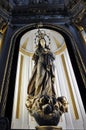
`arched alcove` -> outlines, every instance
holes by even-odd
[[[79,81],[80,82],[77,77],[78,74],[80,76],[80,72],[77,70],[79,70],[77,64],[74,50],[74,46],[75,42],[71,34],[66,29],[59,26],[54,27],[56,26],[46,24],[40,25],[39,24],[40,29],[49,30],[54,32],[51,34],[55,34],[55,32],[57,36],[57,34],[63,39],[64,39],[63,45],[60,44],[56,52],[57,54],[61,55],[61,58],[56,58],[58,59],[57,61],[61,60],[59,61],[63,64],[64,64],[61,69],[61,66],[59,63],[60,70],[62,69],[65,72],[63,72],[66,77],[66,81],[64,81],[63,82],[63,86],[65,82],[67,82],[68,86],[67,90],[69,94],[68,95],[66,94],[70,100],[69,102],[71,102],[70,104],[71,108],[69,110],[69,114],[65,116],[62,118],[62,122],[59,123],[62,124],[63,128],[78,128],[75,126],[79,125],[82,129],[83,128],[83,124],[84,120],[82,118],[86,117],[85,116],[84,108],[81,99],[80,94],[78,89],[79,85],[78,87]],[[34,23],[33,25],[27,26],[24,27],[20,29],[16,32],[11,40],[11,41],[13,44],[14,45],[12,49],[13,49],[12,69],[11,72],[10,83],[9,87],[8,96],[7,104],[6,115],[9,117],[10,121],[12,116],[13,98],[16,97],[12,95],[15,95],[14,90],[16,85],[15,84],[16,80],[17,64],[19,62],[18,58],[19,52],[19,45],[20,47],[20,53],[23,53],[23,55],[27,55],[24,53],[24,49],[26,49],[26,48],[22,48],[22,45],[24,45],[23,47],[26,45],[21,43],[25,42],[26,40],[22,42],[23,37],[25,34],[28,35],[30,34],[27,34],[32,32],[30,31],[36,30],[36,26]],[[58,92],[60,88],[61,89],[59,93],[59,94],[62,93],[65,97],[66,89],[64,86],[63,89],[59,87]],[[73,74],[74,76],[73,68],[75,71],[75,76],[71,77],[70,76],[68,73],[72,72],[71,75]],[[65,59],[65,56],[63,55],[64,51],[67,51],[65,53],[65,54],[68,59],[69,60]],[[56,43],[59,38],[56,38],[56,36],[55,36],[54,40]],[[74,78],[75,85],[73,85],[72,81],[73,79],[70,78]],[[7,110],[10,109],[10,112],[11,116],[9,116],[9,112],[8,114]],[[82,79],[80,78],[82,86],[84,86]],[[62,53],[58,53],[59,50],[62,49],[62,46],[63,48],[63,51],[59,51]],[[82,112],[80,108],[79,110],[79,106],[81,106],[82,110]],[[11,102],[10,100],[9,102],[9,98],[12,98]],[[78,98],[80,99],[80,103],[78,102]],[[24,61],[20,61],[22,65],[22,63]],[[68,126],[68,122],[70,121],[70,123]],[[73,86],[74,87],[71,87],[71,83]],[[73,123],[75,122],[75,119],[77,123]],[[9,109],[9,105],[11,106]],[[65,122],[63,121],[64,119],[65,121]],[[24,126],[21,127],[24,128]],[[71,99],[70,97],[71,94]],[[71,109],[73,108],[74,110]],[[67,119],[69,118],[70,120]],[[23,49],[23,51],[21,50]],[[75,62],[75,66],[74,64]],[[59,78],[61,78],[60,76]],[[76,85],[77,87],[75,87]],[[76,95],[78,94],[78,96]],[[10,105],[9,103],[10,101]],[[58,42],[59,44],[59,41]],[[64,48],[63,46],[64,45]],[[31,58],[30,59],[31,61]],[[70,64],[72,65],[69,65]],[[61,72],[62,74],[62,71]],[[77,72],[77,75],[76,74]],[[77,83],[78,81],[78,84]],[[66,87],[66,84],[65,85]],[[76,93],[77,91],[77,94]]]

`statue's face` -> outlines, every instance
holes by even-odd
[[[44,39],[40,39],[40,43],[43,48],[45,48],[45,40]]]

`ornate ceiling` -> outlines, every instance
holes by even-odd
[[[75,17],[80,14],[80,13],[83,9],[84,8],[83,4],[83,0],[8,0],[10,1],[6,0],[0,0],[0,16],[1,16],[6,19],[7,17],[7,20],[12,22],[13,24],[16,23],[22,24],[25,23],[32,23],[35,19],[35,22],[41,21],[45,22],[45,18],[47,22],[49,20],[51,23],[54,19],[54,21],[59,21],[60,19],[60,22],[65,20],[66,21],[70,19]]]
[[[42,4],[49,4],[47,5],[52,4],[56,5],[54,4],[59,5],[68,5],[70,2],[72,7],[72,5],[74,5],[80,1],[78,0],[9,0],[10,3],[15,6],[16,5],[22,6],[27,5],[36,4],[34,5],[39,4],[40,6],[40,4],[44,5]]]
[[[16,13],[20,12],[21,13],[25,12],[25,13],[29,12],[27,13],[38,13],[36,12],[41,13],[39,12],[44,13],[49,11],[50,13],[51,11],[55,13],[56,12],[60,11],[64,11],[64,10],[66,11],[73,8],[75,6],[81,2],[81,0],[8,0],[10,1],[6,0],[0,0],[0,6],[11,12]]]

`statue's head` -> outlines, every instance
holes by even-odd
[[[46,44],[45,40],[46,39],[39,39],[39,43],[44,49]]]
[[[36,35],[35,40],[35,44],[40,47],[41,46],[43,48],[49,49],[50,42],[50,38],[45,31],[46,30],[37,29],[39,30],[35,33]]]

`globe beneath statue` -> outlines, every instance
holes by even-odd
[[[41,126],[57,126],[59,122],[60,118],[60,116],[61,116],[59,111],[53,111],[53,112],[48,114],[44,114],[44,112],[42,111],[38,111],[40,112],[35,112],[33,115],[37,123]]]

